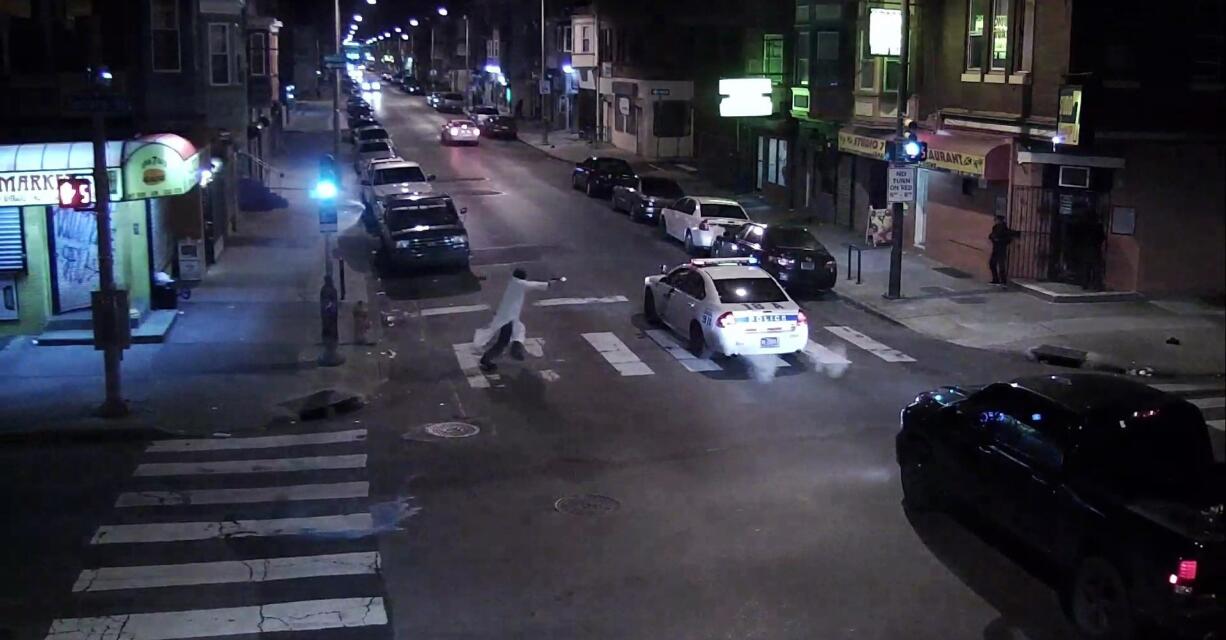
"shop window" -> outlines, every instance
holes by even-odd
[[[580,53],[592,53],[591,42],[591,31],[592,27],[584,24],[581,28]]]
[[[816,35],[816,46],[813,67],[813,74],[815,85],[819,87],[834,87],[840,85],[839,63],[840,35],[839,31],[818,31]]]
[[[810,33],[806,31],[797,32],[795,52],[795,76],[797,83],[801,86],[808,86],[810,82]]]
[[[786,186],[787,180],[788,141],[783,139],[770,138],[765,148],[767,155],[765,161],[766,173],[765,178],[766,182],[780,186]]]
[[[0,273],[25,271],[26,265],[24,247],[23,225],[21,208],[0,208]]]
[[[684,137],[690,135],[690,106],[689,101],[681,100],[663,100],[654,103],[653,133],[657,137]]]
[[[619,96],[616,99],[617,107],[615,117],[615,131],[631,134],[637,134],[638,130],[638,118],[637,110],[629,97]]]
[[[561,47],[561,51],[569,53],[573,50],[572,37],[573,39],[572,28],[569,24],[559,27],[559,40]]]
[[[602,58],[608,60],[611,51],[612,29],[608,27],[602,27],[599,32],[598,55]]]
[[[814,24],[829,23],[838,23],[842,21],[842,13],[843,5],[838,2],[820,2],[812,6],[813,20]]]
[[[977,71],[985,69],[994,73],[1003,73],[1008,71],[1013,38],[1011,30],[1013,0],[968,0],[968,17],[966,47],[966,69]]]
[[[899,59],[883,59],[882,89],[886,92],[895,92],[899,89],[901,65]]]
[[[797,0],[795,12],[795,24],[807,24],[810,20],[810,0]]]
[[[988,16],[988,0],[969,0],[967,36],[967,45],[966,50],[967,54],[966,69],[971,70],[978,70],[982,69],[985,50],[985,32]]]
[[[876,93],[883,91],[897,91],[897,78],[898,56],[901,52],[902,26],[901,10],[896,8],[869,7],[867,21],[862,20],[859,32],[859,49],[856,79],[857,89],[863,92]],[[837,78],[837,40],[833,47],[835,59],[829,66]]]
[[[994,72],[1002,72],[1007,71],[1009,56],[1009,46],[1010,38],[1009,23],[1010,19],[1009,10],[1011,0],[993,0],[993,13],[990,64],[990,70]]]
[[[232,83],[232,57],[230,43],[230,25],[221,23],[213,23],[208,25],[208,43],[210,66],[210,85],[228,85]]]
[[[763,59],[761,73],[781,82],[784,71],[784,39],[782,34],[764,34],[763,39]]]
[[[259,77],[267,75],[267,34],[261,33],[254,33],[249,36],[249,43],[250,75]]]
[[[177,0],[152,0],[150,7],[151,43],[151,69],[156,72],[181,72],[181,56],[179,22]]]

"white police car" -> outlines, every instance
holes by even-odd
[[[808,340],[807,316],[770,275],[758,266],[755,258],[723,258],[719,259],[695,259],[662,274],[645,278],[644,315],[649,322],[665,324],[688,339],[687,348],[700,358],[708,351],[728,355],[788,354],[803,350]]]

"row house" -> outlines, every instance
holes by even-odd
[[[129,293],[134,316],[140,317],[155,304],[154,283],[161,273],[187,280],[200,279],[208,265],[220,258],[237,213],[239,184],[249,147],[260,150],[271,146],[272,117],[277,108],[277,22],[261,11],[266,4],[240,0],[158,0],[62,2],[51,0],[16,0],[0,3],[0,121],[5,123],[0,138],[0,334],[36,334],[53,325],[61,328],[88,321],[89,292],[97,288],[97,251],[92,212],[60,208],[53,184],[58,177],[93,175],[91,110],[82,101],[97,91],[95,78],[109,78],[105,157],[111,190],[117,277]],[[89,73],[96,41],[102,66]],[[258,73],[262,83],[252,87],[251,76]]]
[[[1004,215],[1021,234],[1010,253],[1011,275],[1026,279],[1149,293],[1222,293],[1226,272],[1219,253],[1224,244],[1226,145],[1217,120],[1224,111],[1223,35],[1226,29],[1222,2],[1193,0],[1183,10],[1156,12],[1142,0],[1109,3],[1057,0],[912,0],[907,117],[928,144],[928,159],[918,169],[916,202],[908,207],[904,237],[909,246],[974,277],[987,279],[988,233],[995,215]],[[887,225],[885,145],[893,138],[899,77],[902,3],[885,0],[797,0],[791,113],[798,126],[791,167],[792,202],[825,220],[863,231],[872,242]]]

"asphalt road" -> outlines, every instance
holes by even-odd
[[[679,356],[666,333],[651,333],[641,314],[642,277],[686,259],[680,246],[570,187],[570,166],[516,141],[483,141],[479,147],[440,147],[437,134],[445,117],[426,108],[423,99],[388,92],[377,108],[405,158],[418,161],[463,208],[474,251],[471,272],[383,273],[372,264],[373,241],[359,227],[343,230],[339,250],[377,295],[390,380],[361,411],[253,437],[147,442],[121,439],[0,442],[0,640],[137,640],[213,636],[329,639],[804,639],[1063,640],[1069,638],[1049,570],[969,515],[910,517],[903,511],[893,448],[899,409],[918,392],[941,384],[982,382],[1046,370],[1018,358],[931,341],[851,306],[836,294],[804,302],[817,357],[791,357],[779,368],[753,369],[738,359],[699,363]],[[496,376],[473,370],[472,332],[487,323],[515,266],[540,279],[565,275],[569,280],[530,298],[524,312],[530,354],[524,363],[505,358]]]

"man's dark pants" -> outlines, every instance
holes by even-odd
[[[505,323],[499,330],[496,341],[489,347],[483,355],[480,361],[482,365],[488,365],[492,364],[493,359],[499,357],[506,348],[510,342],[513,330],[513,323]]]
[[[994,246],[990,254],[989,263],[993,283],[1005,284],[1007,281],[1007,247],[1003,246]]]

